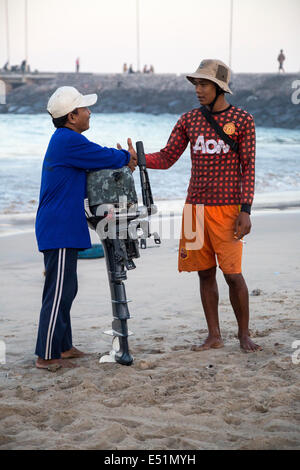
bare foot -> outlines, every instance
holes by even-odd
[[[263,348],[252,341],[249,336],[241,336],[243,337],[239,337],[240,345],[241,349],[246,352],[254,352],[259,350],[263,350]]]
[[[36,366],[38,369],[42,369],[46,370],[55,371],[61,368],[72,368],[76,367],[76,365],[69,361],[62,361],[62,359],[59,359],[45,360],[41,358],[38,358],[36,362]]]
[[[85,353],[79,350],[75,347],[74,346],[69,350],[61,353],[61,358],[64,359],[78,358],[82,357],[86,355]]]
[[[212,337],[208,336],[208,337],[203,344],[199,346],[195,345],[192,346],[191,350],[194,351],[198,352],[199,351],[204,351],[210,349],[216,349],[224,347],[224,344],[221,338],[219,337]]]

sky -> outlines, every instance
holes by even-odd
[[[47,0],[27,0],[28,10],[28,61],[32,70],[62,72],[75,71],[75,58],[80,57],[80,71],[98,73],[121,72],[123,63],[133,64],[133,69],[137,70],[137,25],[136,4],[139,3],[139,11],[140,63],[141,67],[152,64],[158,73],[185,73],[195,71],[201,60],[205,58],[218,58],[229,64],[230,0]],[[285,68],[287,72],[300,72],[300,41],[299,36],[300,0],[233,0],[232,68],[235,73],[246,72],[276,72],[278,67],[277,58],[280,49],[284,50],[286,57]],[[11,64],[20,64],[25,57],[25,0],[0,0],[0,67],[7,61],[6,2],[8,6],[9,26],[9,52]]]

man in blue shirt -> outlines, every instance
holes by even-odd
[[[49,100],[47,108],[56,129],[50,140],[43,163],[39,205],[36,220],[36,236],[39,250],[44,253],[45,273],[45,282],[36,348],[35,352],[38,357],[36,367],[44,369],[51,367],[74,367],[66,358],[79,357],[83,354],[72,344],[70,309],[77,292],[77,258],[78,250],[92,247],[85,215],[84,204],[86,185],[86,172],[90,171],[111,168],[121,168],[127,164],[133,172],[137,163],[134,151],[102,147],[90,141],[81,134],[89,128],[90,111],[89,107],[97,102],[97,94],[83,95],[72,87],[59,87]]]

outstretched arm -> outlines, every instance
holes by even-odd
[[[129,164],[131,155],[128,151],[105,147],[103,147],[95,143],[90,141],[83,135],[72,131],[66,146],[66,151],[64,163],[72,167],[88,170],[96,170],[112,168],[120,168],[125,165]]]
[[[167,145],[159,152],[146,154],[146,160],[147,168],[158,169],[167,169],[171,167],[179,158],[187,147],[189,140],[185,128],[184,123],[181,117],[173,129],[168,141]]]

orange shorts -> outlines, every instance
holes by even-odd
[[[181,237],[179,246],[178,271],[199,271],[208,269],[217,266],[216,257],[220,268],[224,274],[228,274],[241,273],[242,256],[243,242],[234,238],[234,232],[235,222],[240,210],[239,205],[213,206],[193,205],[185,204],[183,211]]]

